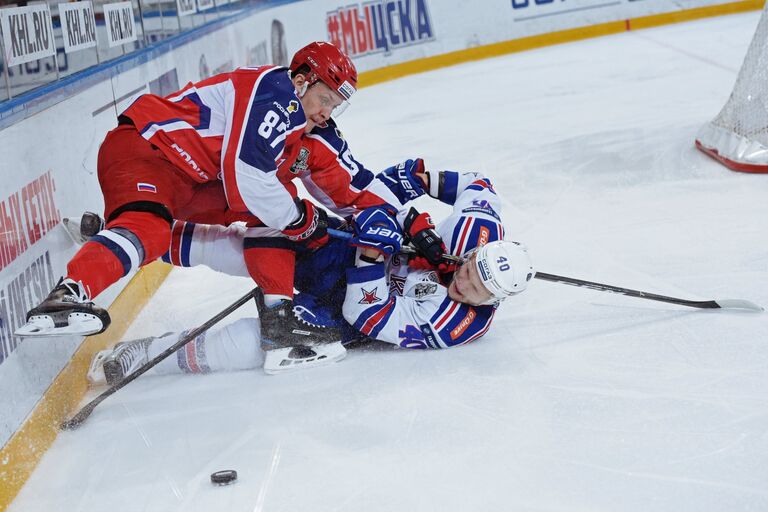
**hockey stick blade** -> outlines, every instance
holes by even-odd
[[[60,424],[60,430],[74,430],[80,427],[88,418],[96,407],[107,398],[124,387],[185,345],[206,331],[254,297],[259,288],[255,288],[197,328],[190,331],[173,345],[165,350],[119,382],[103,392],[82,408],[71,418]]]
[[[761,306],[750,301],[742,299],[720,299],[713,302],[716,302],[719,308],[724,309],[744,310],[754,312],[763,312],[764,308]]]
[[[70,431],[79,428],[88,418],[96,407],[109,395],[105,395],[104,398],[99,397],[90,402],[71,418],[65,421],[60,424],[60,429]],[[97,399],[101,398],[101,400]]]

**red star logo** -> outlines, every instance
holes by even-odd
[[[377,287],[372,290],[373,291],[368,291],[362,288],[362,292],[363,296],[359,303],[360,304],[373,304],[382,300],[376,295]]]

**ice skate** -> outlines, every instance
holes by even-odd
[[[88,381],[93,385],[102,385],[106,384],[111,386],[119,383],[122,379],[131,374],[143,365],[149,360],[148,349],[154,337],[140,339],[117,343],[113,348],[101,351],[94,355],[87,374]]]
[[[62,278],[54,289],[42,303],[28,312],[26,324],[18,328],[14,334],[18,336],[39,336],[91,335],[101,333],[109,326],[111,321],[108,312],[104,309],[94,304],[83,289],[82,285],[68,278]]]
[[[270,308],[264,304],[263,295],[260,293],[255,296],[261,327],[261,345],[265,353],[264,371],[270,375],[298,369],[324,365],[343,359],[347,353],[341,342],[341,332],[339,328],[312,323],[317,320],[304,308],[294,307],[293,301],[284,300]]]

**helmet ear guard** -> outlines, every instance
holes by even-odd
[[[528,284],[535,274],[535,270],[526,247],[518,242],[500,240],[483,245],[468,253],[469,257],[476,253],[474,264],[481,280],[486,289],[491,293],[492,298],[486,303],[490,304],[501,301],[510,296],[515,295],[525,290]]]

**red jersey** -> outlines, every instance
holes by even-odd
[[[248,211],[259,218],[268,226],[281,230],[297,218],[298,214],[293,198],[295,194],[284,186],[295,176],[289,170],[298,155],[306,123],[306,117],[286,67],[265,66],[257,68],[242,68],[192,84],[164,98],[149,94],[139,97],[123,114],[132,120],[141,135],[157,147],[180,169],[200,183],[215,180],[222,180],[229,208],[240,213]]]

